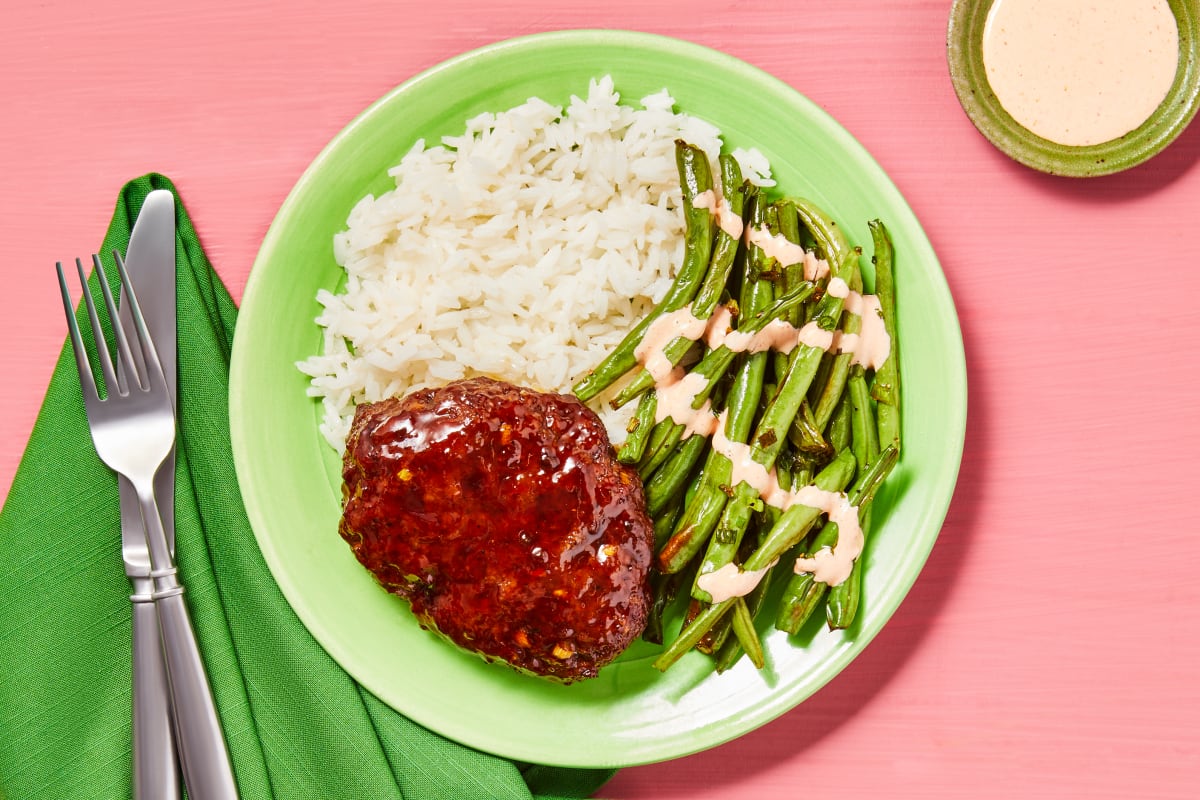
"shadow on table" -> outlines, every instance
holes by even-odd
[[[869,705],[919,648],[952,592],[971,544],[988,474],[989,429],[994,410],[984,371],[974,367],[968,357],[968,419],[964,453],[957,486],[943,529],[917,582],[883,630],[843,672],[797,708],[761,728],[716,749],[654,766],[622,770],[596,797],[625,797],[688,798],[745,782],[750,774],[778,768],[781,761],[796,760]],[[969,319],[960,319],[967,354],[972,353],[972,332]]]
[[[1200,163],[1200,117],[1161,152],[1143,164],[1115,174],[1091,178],[1067,178],[1045,174],[1023,166],[1014,161],[1008,161],[1011,168],[1019,171],[1022,178],[1034,184],[1042,191],[1068,199],[1105,203],[1125,202],[1155,193],[1166,188]]]

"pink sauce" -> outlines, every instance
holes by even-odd
[[[751,449],[748,444],[731,441],[726,434],[726,426],[727,412],[722,412],[718,417],[719,421],[712,439],[712,446],[714,450],[727,458],[731,465],[730,486],[736,486],[741,483],[745,483],[755,489],[766,502],[770,502],[768,497],[781,491],[777,477],[773,470],[769,471],[751,457]]]
[[[718,417],[712,413],[710,402],[705,401],[699,409],[693,408],[693,403],[705,384],[704,376],[675,369],[669,379],[661,381],[656,388],[657,399],[655,419],[656,423],[669,418],[677,424],[684,426],[684,439],[696,434],[712,437],[719,424]]]
[[[727,306],[719,306],[707,320],[695,317],[689,306],[661,315],[650,325],[634,355],[654,379],[658,396],[656,422],[669,418],[685,427],[686,436],[696,433],[711,435],[715,419],[708,404],[699,409],[691,407],[704,384],[704,380],[672,365],[665,355],[666,346],[677,337],[704,342],[710,350],[723,346],[734,352],[756,353],[771,350],[789,354],[799,343],[826,351],[852,352],[852,362],[874,369],[882,365],[890,351],[890,341],[875,296],[852,292],[842,279],[832,278],[826,290],[835,296],[845,298],[847,311],[862,317],[861,331],[857,334],[823,330],[813,321],[798,329],[783,320],[774,320],[756,333],[734,331],[732,326],[733,314]]]
[[[704,340],[707,347],[711,350],[716,349],[722,345],[733,331],[732,323],[734,314],[728,306],[721,305],[716,308],[708,323],[705,333]]]
[[[741,238],[743,231],[743,222],[741,216],[733,212],[723,196],[714,190],[710,189],[696,195],[692,204],[694,208],[702,208],[709,209],[712,213],[718,226],[734,239]]]
[[[890,340],[882,314],[880,303],[877,296],[852,293],[846,299],[845,310],[861,318],[861,328],[858,334],[842,333],[838,339],[837,346],[841,352],[853,352],[852,363],[872,369],[878,369],[886,360],[890,352]]]
[[[697,587],[710,594],[712,603],[719,603],[732,598],[744,596],[750,593],[761,581],[774,564],[769,565],[759,570],[743,571],[735,563],[728,563],[713,571],[698,576],[696,582]]]
[[[1000,103],[1018,123],[1042,137],[1064,145],[1087,146],[1113,140],[1140,126],[1168,95],[1179,68],[1180,40],[1177,20],[1167,0],[996,0],[989,10],[983,34],[982,54],[987,80]]]
[[[844,300],[846,311],[862,318],[859,334],[823,330],[811,322],[798,329],[782,320],[775,320],[756,333],[734,331],[732,309],[720,305],[708,319],[695,318],[690,306],[660,316],[651,324],[634,355],[655,380],[657,423],[667,419],[684,426],[684,439],[693,435],[711,436],[713,449],[727,458],[731,466],[731,486],[746,482],[771,506],[784,510],[798,503],[819,510],[839,526],[838,544],[796,561],[793,569],[798,573],[810,572],[819,580],[833,587],[846,580],[865,543],[857,511],[844,493],[825,491],[811,484],[789,492],[780,485],[777,474],[755,461],[749,444],[730,441],[725,432],[727,414],[714,415],[707,400],[697,409],[692,407],[706,379],[672,365],[663,353],[668,344],[678,337],[704,342],[710,350],[723,346],[735,352],[791,351],[798,344],[853,354],[852,362],[875,370],[884,363],[890,351],[890,341],[882,317],[877,297],[851,291],[844,280],[832,277],[825,291]],[[699,587],[713,596],[714,602],[745,595],[758,584],[766,570],[743,572],[735,564],[728,564],[697,579]],[[814,275],[827,264],[781,237],[766,236],[764,229],[750,229],[746,237],[786,267],[804,260],[806,277],[811,263]],[[719,219],[722,203],[718,194],[707,192],[697,196],[696,207],[713,207]]]
[[[797,333],[797,339],[805,345],[826,351],[831,350],[835,344],[835,332],[830,330],[824,330],[814,321],[809,321]]]
[[[801,245],[791,242],[781,234],[771,234],[765,227],[751,227],[746,230],[746,241],[759,247],[765,255],[776,260],[781,267],[791,266],[805,260],[806,251]]]
[[[674,369],[674,365],[667,359],[664,352],[667,345],[677,337],[682,337],[695,341],[703,338],[712,321],[695,318],[688,306],[676,311],[660,315],[647,330],[642,341],[635,350],[635,357],[658,383],[666,380]]]
[[[812,572],[817,579],[831,586],[838,585],[848,577],[854,561],[861,553],[865,540],[859,520],[857,507],[851,505],[845,493],[828,491],[811,484],[790,491],[783,488],[774,469],[769,470],[752,458],[752,449],[748,444],[730,441],[725,434],[725,412],[721,412],[712,440],[713,449],[727,458],[732,466],[730,484],[734,486],[744,482],[756,490],[765,503],[783,510],[798,504],[819,510],[828,515],[830,520],[838,524],[839,538],[835,548],[824,548],[810,558],[798,559],[794,567],[795,573]]]
[[[788,353],[799,343],[829,351],[850,352],[854,354],[853,362],[876,369],[885,361],[890,350],[890,341],[882,317],[877,297],[850,291],[842,279],[832,279],[827,290],[835,296],[846,298],[846,311],[862,317],[862,331],[858,334],[822,330],[813,321],[798,329],[782,320],[775,320],[756,333],[739,332],[732,329],[733,312],[727,306],[719,306],[708,320],[696,318],[688,307],[662,315],[651,325],[635,352],[636,357],[658,382],[667,380],[673,368],[663,354],[665,347],[679,335],[694,341],[703,341],[710,350],[725,345],[730,351],[755,353],[770,350]]]
[[[833,548],[825,547],[808,558],[798,558],[794,565],[794,573],[812,573],[815,579],[830,586],[836,586],[849,578],[855,560],[861,555],[865,541],[858,514],[858,508],[851,505],[846,494],[826,492],[812,485],[800,488],[795,502],[819,509],[828,515],[829,520],[838,525],[838,540]]]
[[[804,264],[804,280],[815,281],[825,278],[831,270],[825,260],[817,258],[815,254],[799,245],[791,242],[781,234],[771,234],[765,227],[750,227],[746,231],[746,241],[759,247],[767,256],[776,260],[781,267],[788,267],[800,263]]]

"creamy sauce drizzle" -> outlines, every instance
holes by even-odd
[[[803,262],[803,272],[805,280],[814,281],[820,280],[830,274],[829,263],[823,259],[818,259],[813,251],[807,251],[800,245],[791,242],[781,234],[771,234],[765,227],[751,227],[746,230],[746,241],[759,247],[765,255],[776,260],[781,267],[789,267]]]
[[[782,487],[774,469],[769,470],[753,459],[751,445],[730,440],[725,433],[726,415],[724,411],[718,418],[720,422],[713,435],[712,448],[731,462],[731,485],[735,486],[744,482],[756,490],[766,504],[784,510],[798,503],[820,510],[828,514],[841,510],[840,500],[846,499],[844,494],[822,490],[814,485],[807,485],[795,490],[787,490]]]
[[[831,492],[810,484],[791,490],[782,488],[775,469],[768,469],[753,459],[750,445],[729,440],[725,432],[726,413],[722,411],[712,438],[712,448],[727,458],[731,465],[730,485],[734,486],[744,482],[756,490],[765,503],[783,510],[798,504],[819,510],[838,526],[838,540],[833,548],[826,547],[809,557],[797,558],[793,568],[795,573],[813,573],[816,580],[834,587],[849,578],[855,560],[861,555],[865,542],[857,507],[850,504],[848,496],[842,492]],[[727,596],[741,596],[754,588],[761,576],[750,582],[755,572],[740,573],[736,579],[728,572],[714,586]],[[698,586],[716,597],[718,592],[698,580]]]
[[[890,340],[883,317],[880,302],[877,296],[851,292],[846,299],[845,307],[846,311],[861,318],[861,326],[860,333],[856,334],[842,332],[838,334],[836,344],[839,352],[853,352],[851,362],[872,369],[878,369],[886,360],[890,352]]]
[[[759,570],[743,571],[735,563],[726,563],[717,570],[697,576],[696,585],[711,596],[711,602],[715,604],[736,597],[740,597],[750,593],[761,581],[766,574],[774,565],[773,563]]]
[[[830,521],[838,524],[838,538],[834,547],[824,547],[810,557],[797,558],[793,567],[795,574],[812,573],[817,581],[833,586],[839,585],[850,577],[854,562],[861,555],[865,542],[865,538],[858,515],[858,508],[850,504],[847,495],[826,492],[819,498],[824,505],[813,505],[827,514]],[[802,487],[801,492],[808,489],[818,489],[814,486]],[[806,506],[811,503],[802,501]]]
[[[714,318],[707,320],[695,317],[691,312],[690,305],[677,311],[660,315],[651,325],[645,334],[642,341],[635,350],[635,356],[639,362],[655,380],[657,384],[661,384],[672,376],[676,368],[665,355],[665,347],[678,336],[694,341],[706,337],[709,328],[719,321]]]
[[[832,586],[838,585],[849,577],[854,562],[862,552],[865,541],[856,506],[851,505],[845,493],[828,491],[811,484],[792,490],[784,489],[779,481],[776,470],[767,468],[753,459],[751,445],[730,440],[725,433],[726,413],[722,412],[717,418],[718,422],[712,436],[712,448],[728,459],[731,465],[730,485],[735,486],[744,482],[756,490],[764,502],[783,511],[798,504],[816,509],[826,514],[831,521],[838,524],[838,540],[834,548],[823,548],[811,557],[798,559],[793,567],[796,573],[811,572],[817,580]],[[713,590],[703,585],[699,587],[715,595]],[[754,587],[756,581],[746,591]]]
[[[743,222],[741,216],[734,213],[722,194],[710,189],[696,195],[692,203],[693,207],[709,209],[712,213],[718,226],[734,239],[741,238],[743,231]]]
[[[696,318],[689,306],[661,315],[649,326],[634,355],[655,380],[657,399],[655,422],[669,418],[685,427],[685,437],[696,434],[711,435],[716,426],[716,418],[707,402],[697,410],[692,405],[705,383],[703,378],[672,365],[665,355],[666,346],[677,337],[703,342],[711,350],[723,345],[733,352],[757,353],[772,350],[789,354],[799,343],[827,351],[850,352],[852,362],[874,370],[882,365],[890,352],[890,343],[877,297],[850,291],[843,280],[833,277],[825,290],[834,296],[845,298],[845,310],[862,318],[861,332],[857,334],[823,330],[814,322],[807,323],[799,329],[783,320],[774,320],[755,333],[735,331],[732,327],[732,309],[720,305],[708,319]]]
[[[983,58],[987,79],[1002,106],[1021,124],[1039,136],[1064,145],[1087,146],[1116,139],[1141,125],[1163,101],[1175,78],[1179,59],[1179,35],[1177,21],[1165,0],[998,0],[989,11],[983,35]]]
[[[779,482],[776,471],[754,461],[750,445],[733,441],[726,436],[727,411],[715,416],[707,400],[698,409],[691,407],[707,382],[704,377],[671,364],[664,354],[666,346],[677,337],[703,342],[711,350],[723,345],[734,352],[790,351],[800,344],[852,354],[852,362],[875,370],[885,362],[891,348],[877,297],[852,291],[843,279],[831,278],[825,290],[834,297],[844,298],[846,311],[861,318],[861,334],[822,330],[812,321],[798,329],[783,320],[774,320],[756,333],[734,331],[732,309],[719,305],[708,319],[695,318],[690,306],[661,315],[650,325],[634,355],[655,380],[657,423],[667,419],[684,426],[684,439],[693,435],[712,436],[712,448],[730,461],[732,487],[745,482],[770,506],[785,510],[798,503],[819,510],[839,526],[838,544],[795,562],[795,573],[811,572],[819,580],[833,587],[846,580],[865,543],[856,507],[852,506],[844,493],[823,490],[813,484],[786,491]],[[736,564],[728,564],[697,579],[699,587],[711,595],[714,603],[749,593],[770,568],[743,572]],[[782,238],[768,237],[762,229],[753,229],[746,234],[785,267],[804,260],[807,279],[809,262],[828,270],[828,265]]]
[[[657,389],[656,423],[669,418],[676,423],[684,426],[683,439],[693,435],[712,436],[718,425],[718,417],[712,413],[711,404],[706,400],[699,409],[693,408],[693,403],[705,384],[705,380],[703,376],[678,369],[672,373],[671,378],[663,382]]]

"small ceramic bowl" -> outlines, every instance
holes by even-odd
[[[977,129],[1000,150],[1015,160],[1039,171],[1061,176],[1090,177],[1114,173],[1138,165],[1160,152],[1186,128],[1200,106],[1200,12],[1194,0],[1167,0],[1178,24],[1180,54],[1175,78],[1164,99],[1157,108],[1139,127],[1120,137],[1100,144],[1081,146],[1064,145],[1043,138],[1018,123],[1002,106],[988,82],[983,59],[983,42],[985,25],[995,0],[955,0],[950,14],[947,38],[948,63],[952,80],[960,103]]]

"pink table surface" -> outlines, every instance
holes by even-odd
[[[944,529],[924,573],[889,625],[856,662],[808,702],[757,731],[704,754],[621,771],[600,795],[616,799],[830,796],[1170,798],[1195,797],[1200,770],[1200,518],[1195,511],[1200,425],[1195,421],[1200,275],[1200,124],[1149,164],[1117,176],[1083,181],[1045,177],[1008,160],[979,135],[959,108],[947,74],[944,43],[949,1],[633,2],[549,6],[520,0],[443,0],[430,4],[212,1],[198,4],[109,2],[8,4],[0,28],[0,255],[3,390],[0,394],[0,486],[6,493],[65,334],[51,264],[98,248],[123,181],[151,170],[175,180],[215,266],[237,299],[274,212],[306,165],[343,125],[392,86],[456,53],[515,35],[565,28],[612,27],[668,34],[725,51],[775,74],[830,112],[871,151],[907,196],[938,252],[962,318],[970,385],[968,433],[960,480]]]

